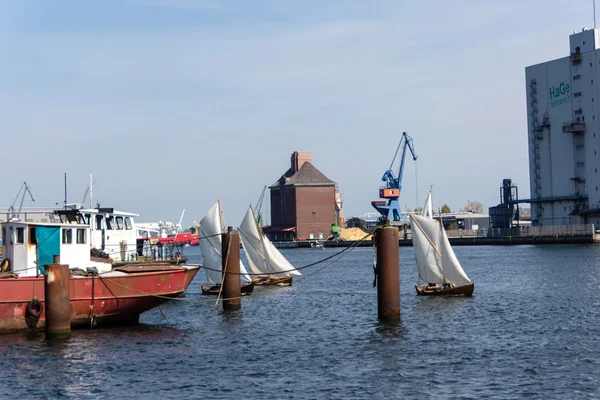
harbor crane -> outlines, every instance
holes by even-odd
[[[262,225],[263,221],[262,214],[261,210],[264,198],[265,193],[267,188],[267,186],[265,185],[256,204],[254,208],[254,217],[256,218],[259,228],[262,229]]]
[[[23,184],[19,190],[16,197],[12,204],[8,209],[8,213],[11,213],[10,221],[15,221],[19,219],[20,215],[23,205],[26,193],[28,193],[30,197],[32,202],[35,202],[31,192],[26,182],[23,182]],[[18,211],[15,214],[14,206],[22,191],[22,195]]]
[[[385,200],[372,201],[372,206],[381,214],[382,218],[392,221],[401,221],[401,211],[399,203],[399,198],[402,187],[402,180],[407,148],[409,149],[414,161],[416,161],[417,157],[414,150],[413,139],[404,131],[389,168],[384,174],[381,179],[385,184],[379,191],[379,197]],[[401,149],[401,158],[397,176],[393,171],[394,163]]]

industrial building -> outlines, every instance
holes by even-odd
[[[600,115],[600,29],[583,30],[570,35],[570,51],[565,57],[535,65],[526,68],[526,82],[530,178],[531,202],[531,225],[600,224],[600,141],[598,121]]]
[[[264,228],[264,232],[273,240],[299,240],[324,239],[330,236],[333,225],[343,226],[343,220],[342,203],[337,184],[322,173],[312,164],[312,157],[310,153],[302,152],[294,152],[291,156],[291,166],[277,181],[270,186],[271,226]]]

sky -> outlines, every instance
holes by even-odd
[[[456,211],[475,200],[487,207],[499,204],[502,179],[511,177],[523,199],[529,197],[525,67],[568,55],[569,34],[594,25],[592,1],[506,0],[500,3],[469,0],[416,2],[373,0],[324,1],[112,0],[91,2],[59,0],[52,1],[0,0],[0,127],[3,174],[0,206],[9,207],[26,181],[36,201],[25,198],[24,207],[63,204],[65,172],[67,176],[68,203],[82,200],[93,171],[93,200],[103,206],[140,214],[138,221],[178,221],[185,208],[184,227],[199,221],[218,197],[222,200],[226,225],[238,226],[249,205],[256,203],[265,185],[271,185],[289,168],[291,152],[311,152],[314,166],[339,185],[346,218],[374,211],[369,203],[377,199],[382,175],[389,168],[403,131],[412,136],[418,160],[406,159],[400,203],[403,209],[421,206],[432,184],[434,208],[446,204]]]

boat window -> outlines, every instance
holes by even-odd
[[[23,244],[24,242],[24,228],[22,227],[18,227],[16,230],[16,243],[19,244]]]
[[[103,216],[101,215],[96,215],[95,220],[96,218],[96,228],[97,230],[101,230],[102,228],[102,222]]]
[[[114,219],[116,220],[116,229],[119,230],[123,230],[124,226],[123,225],[123,218],[122,216],[118,216]]]
[[[77,238],[77,244],[85,244],[86,242],[86,229],[77,228],[77,235],[76,240]]]
[[[132,225],[130,217],[125,217],[125,226],[126,230],[130,230],[132,229]]]
[[[106,229],[109,230],[113,230],[113,217],[111,216],[108,217],[107,216],[105,220],[106,224]]]
[[[29,229],[29,243],[31,244],[35,244],[37,243],[36,234],[36,229],[34,226],[30,226]]]
[[[72,229],[68,228],[62,230],[62,243],[65,244],[71,244],[72,242]]]
[[[2,229],[2,241],[3,243],[7,243],[6,233],[6,229],[4,226]]]
[[[12,226],[10,229],[10,233],[9,244],[11,244],[12,245],[14,241],[14,229]]]

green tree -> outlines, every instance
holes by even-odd
[[[447,204],[444,204],[441,208],[441,213],[450,213],[452,212],[450,208]]]

